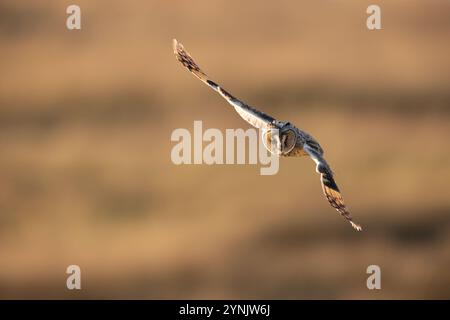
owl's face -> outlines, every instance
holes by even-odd
[[[267,130],[263,134],[263,139],[265,146],[269,151],[278,155],[285,155],[289,153],[294,148],[296,144],[297,136],[293,126],[288,122],[284,122],[278,121],[275,128],[271,128]]]

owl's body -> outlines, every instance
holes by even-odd
[[[231,104],[240,116],[250,124],[262,130],[266,148],[271,152],[287,157],[295,157],[308,156],[312,158],[316,164],[316,172],[321,175],[322,188],[325,195],[330,204],[358,231],[362,230],[361,226],[355,223],[345,205],[338,187],[333,177],[333,174],[328,164],[323,157],[324,152],[319,143],[309,134],[297,128],[288,122],[284,121],[280,121],[248,105],[235,97],[209,78],[199,67],[188,53],[186,52],[181,44],[174,40],[174,52],[178,60],[192,73],[199,79],[211,88],[217,92]]]
[[[285,156],[309,156],[309,155],[304,149],[304,145],[308,145],[316,150],[317,153],[321,155],[323,154],[323,150],[318,142],[309,134],[295,127],[293,127],[296,132],[297,138],[296,144],[295,147]]]

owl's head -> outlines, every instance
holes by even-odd
[[[267,150],[278,155],[285,155],[289,153],[295,147],[297,138],[295,127],[288,122],[280,121],[275,121],[273,124],[274,126],[268,129],[263,132],[263,138],[264,144]]]

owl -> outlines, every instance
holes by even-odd
[[[200,68],[188,52],[184,49],[183,45],[174,39],[173,44],[174,53],[178,61],[195,76],[209,87],[221,95],[236,111],[243,119],[253,126],[263,131],[264,144],[269,151],[277,154],[283,157],[297,157],[308,156],[316,163],[316,171],[320,176],[323,193],[330,204],[334,208],[348,221],[355,230],[360,231],[362,230],[361,226],[354,221],[344,202],[342,195],[334,179],[333,172],[323,156],[324,152],[319,143],[309,134],[304,131],[299,129],[289,122],[278,120],[248,105],[231,94],[218,84],[209,78]]]

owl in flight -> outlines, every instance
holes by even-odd
[[[309,134],[297,128],[289,122],[279,121],[264,113],[251,107],[232,95],[211,79],[202,71],[182,45],[174,39],[173,42],[173,48],[178,61],[200,80],[219,94],[232,105],[237,112],[242,118],[255,127],[262,130],[266,148],[271,152],[275,152],[282,156],[292,157],[309,156],[316,164],[316,172],[320,174],[322,187],[324,194],[331,205],[358,231],[362,230],[361,226],[353,221],[350,213],[347,209],[329,166],[323,157],[324,151],[316,140]],[[269,145],[274,147],[268,148]]]

